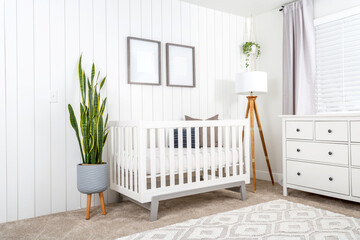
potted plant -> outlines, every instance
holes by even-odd
[[[260,49],[260,45],[254,42],[245,42],[242,47],[243,53],[244,54],[246,55],[245,66],[246,64],[246,70],[249,66],[250,57],[253,56],[257,59],[261,53]]]
[[[106,82],[106,77],[99,80],[100,73],[99,71],[95,80],[95,66],[93,62],[90,79],[85,73],[81,66],[82,56],[80,56],[78,66],[78,72],[81,96],[80,109],[80,123],[78,123],[71,104],[68,104],[69,113],[71,126],[73,127],[80,149],[82,159],[82,163],[77,165],[77,188],[82,193],[87,194],[87,210],[86,219],[90,219],[91,194],[99,193],[102,211],[105,216],[106,213],[103,196],[103,192],[107,189],[109,180],[109,166],[102,158],[103,148],[107,139],[108,133],[108,113],[106,116],[105,121],[103,117],[106,105],[106,98],[101,100],[101,90]]]

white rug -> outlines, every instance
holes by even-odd
[[[172,225],[124,237],[119,239],[124,240],[144,240],[157,239],[155,240],[189,239],[255,239],[278,240],[284,239],[299,240],[305,239],[314,240],[333,240],[360,239],[360,219],[358,219],[304,205],[283,200],[276,200],[232,211],[217,214]]]

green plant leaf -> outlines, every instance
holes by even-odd
[[[97,125],[97,142],[98,156],[98,163],[102,164],[102,150],[104,142],[103,143],[104,138],[103,140],[104,135],[103,130],[103,118],[104,117],[100,116]]]
[[[106,80],[106,75],[101,81],[100,86],[100,91],[104,85]]]
[[[93,85],[95,74],[95,65],[93,62],[91,72],[91,85]]]
[[[76,135],[80,149],[81,154],[83,163],[85,163],[84,155],[83,152],[81,144],[81,142],[79,134],[79,130],[75,114],[74,113],[72,106],[69,104],[68,103],[68,108],[70,121],[71,125],[73,128],[76,134]]]

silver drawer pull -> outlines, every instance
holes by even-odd
[[[333,181],[333,178],[331,177],[329,177],[329,181]]]
[[[302,174],[299,172],[297,172],[297,175],[300,176]]]
[[[300,149],[297,149],[297,152],[300,152]]]
[[[332,156],[330,155],[334,154],[330,151],[328,153],[328,155]]]
[[[298,128],[297,127],[296,132],[300,132],[300,129]]]
[[[332,130],[330,129],[328,129],[328,133],[332,133]]]

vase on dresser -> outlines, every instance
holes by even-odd
[[[282,120],[283,171],[283,195],[287,196],[288,192],[288,188],[300,190],[314,193],[353,201],[360,202],[360,115],[349,115],[323,115],[305,116],[287,115],[281,116]]]

